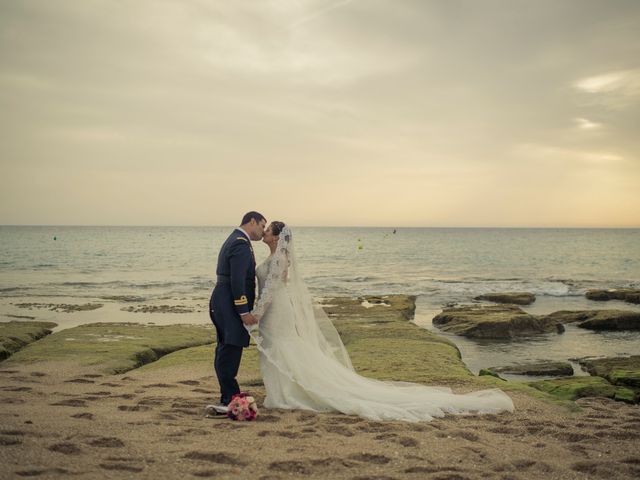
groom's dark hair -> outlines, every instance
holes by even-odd
[[[243,217],[240,225],[244,225],[248,223],[253,219],[255,219],[258,223],[262,220],[266,221],[265,217],[261,214],[255,211],[251,211],[247,213],[243,216]]]

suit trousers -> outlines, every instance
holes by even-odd
[[[215,349],[214,367],[220,387],[221,396],[220,401],[224,406],[230,402],[233,395],[240,393],[239,385],[236,379],[242,357],[243,347],[223,343],[219,340]]]

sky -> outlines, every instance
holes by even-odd
[[[258,210],[268,218],[302,226],[536,227],[640,227],[640,2],[633,0],[467,0],[259,0],[109,0],[0,0],[0,224],[99,225],[236,225],[247,210]]]

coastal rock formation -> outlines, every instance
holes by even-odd
[[[600,310],[568,311],[564,310],[555,312],[546,316],[547,319],[561,323],[574,323],[579,322],[577,326],[583,328],[594,330],[640,330],[640,312],[636,312],[611,309],[613,310]]]
[[[14,305],[20,308],[33,310],[34,309],[44,309],[56,312],[66,313],[70,313],[82,311],[92,311],[103,307],[103,304],[99,303],[73,304],[62,304],[40,303],[30,302],[32,303],[17,303]]]
[[[574,400],[585,397],[604,397],[629,403],[633,403],[637,401],[635,392],[631,389],[613,385],[603,378],[598,376],[576,376],[530,382],[529,381],[528,385],[564,400]]]
[[[188,306],[174,305],[141,305],[137,306],[130,306],[121,308],[120,310],[135,313],[191,313],[195,311],[194,308]]]
[[[640,395],[640,355],[625,357],[615,357],[592,359],[591,358],[579,359],[580,365],[592,375],[603,377],[611,383],[615,385],[624,386],[635,389]]]
[[[554,319],[536,316],[525,312],[515,305],[467,305],[446,308],[439,314],[434,317],[433,324],[437,326],[444,331],[455,334],[475,338],[508,338],[553,332],[564,332],[564,327]]]
[[[0,361],[5,359],[22,348],[31,343],[50,334],[52,330],[58,324],[51,322],[13,321],[7,322],[0,322]]]
[[[507,304],[528,305],[534,302],[536,298],[535,295],[527,292],[503,292],[501,293],[490,293],[484,294],[474,297],[475,300],[485,300],[494,302]]]
[[[574,374],[573,367],[568,362],[552,362],[544,362],[528,364],[522,364],[498,367],[492,367],[488,369],[493,372],[518,375],[537,376],[570,376]]]
[[[615,299],[618,300],[622,300],[631,303],[640,304],[640,289],[622,288],[620,289],[598,289],[588,290],[585,294],[586,298],[597,301],[606,301]]]
[[[413,319],[415,312],[415,303],[416,297],[408,295],[387,295],[383,296],[341,297],[332,297],[321,299],[320,304],[329,317],[340,317],[341,319],[358,318],[369,321],[393,321],[398,319],[409,320]]]
[[[208,325],[179,325],[153,326],[131,323],[92,323],[59,331],[27,346],[12,356],[7,362],[11,364],[45,362],[57,362],[72,363],[81,368],[97,368],[99,373],[115,374],[125,372],[155,361],[159,358],[172,352],[190,347],[211,344],[215,338],[214,329]]]

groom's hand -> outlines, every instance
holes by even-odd
[[[258,319],[252,314],[250,313],[246,313],[248,314],[242,314],[241,317],[243,324],[249,326],[254,325],[258,323]]]

